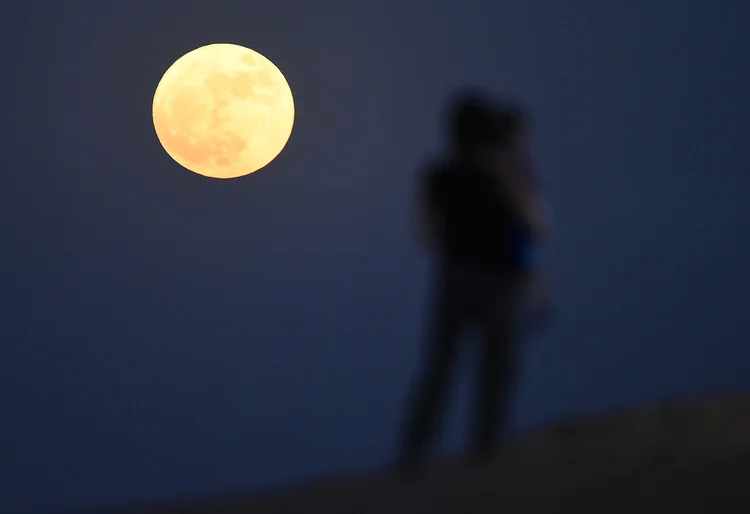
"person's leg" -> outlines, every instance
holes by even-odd
[[[508,418],[511,395],[515,386],[516,356],[518,333],[518,310],[523,285],[519,280],[504,281],[498,287],[499,291],[488,299],[491,306],[482,322],[482,346],[478,356],[480,361],[476,387],[473,449],[476,457],[482,460],[491,460],[503,438],[498,442],[498,429],[504,429]]]
[[[426,448],[431,441],[441,420],[445,393],[453,373],[457,359],[459,337],[463,321],[463,312],[460,294],[448,278],[439,288],[432,314],[426,348],[424,349],[422,367],[412,398],[406,424],[399,465],[405,468],[415,468],[423,459]]]

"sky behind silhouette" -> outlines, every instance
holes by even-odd
[[[414,238],[411,202],[420,165],[442,145],[440,123],[445,96],[456,86],[470,84],[519,95],[532,107],[537,129],[532,145],[559,227],[544,258],[561,309],[558,323],[548,335],[529,341],[513,422],[519,431],[555,418],[726,389],[750,389],[750,267],[750,147],[747,143],[750,77],[746,63],[750,4],[741,0],[621,1],[345,0],[56,2],[7,0],[0,8],[1,100],[4,130],[0,200],[2,227],[0,331],[0,511],[11,514],[54,512],[252,488],[338,470],[375,468],[391,457],[405,396],[414,369],[430,276],[429,262]],[[297,122],[286,150],[267,168],[238,180],[218,181],[191,174],[164,153],[152,129],[151,99],[161,75],[177,57],[208,42],[235,42],[263,53],[283,71],[295,94]],[[461,449],[464,424],[458,416],[445,424],[443,450]],[[463,365],[451,412],[464,413],[471,353]]]

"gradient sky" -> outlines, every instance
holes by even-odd
[[[0,512],[11,514],[55,512],[253,488],[338,470],[375,468],[390,459],[405,393],[417,361],[418,340],[430,275],[429,261],[414,240],[410,203],[420,163],[439,148],[442,101],[455,86],[469,83],[522,96],[533,108],[539,130],[533,146],[560,227],[544,257],[560,303],[560,321],[548,335],[529,342],[513,425],[521,430],[561,416],[607,411],[627,405],[729,389],[750,389],[750,201],[749,96],[750,3],[744,0],[513,0],[403,0],[5,1],[0,8],[3,143],[0,190],[3,250],[0,254]],[[257,49],[281,67],[295,94],[298,119],[286,151],[264,171],[233,181],[210,180],[181,169],[162,151],[151,124],[151,99],[163,71],[183,53],[210,42],[232,42]],[[460,450],[465,425],[459,415],[446,424],[443,451]],[[471,361],[467,355],[451,412],[465,413]]]

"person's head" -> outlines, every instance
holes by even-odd
[[[530,121],[528,116],[523,107],[518,103],[511,101],[504,101],[497,104],[494,109],[494,145],[500,149],[505,149],[521,143],[527,136],[530,129]]]
[[[523,110],[517,103],[508,101],[502,102],[494,102],[488,98],[474,91],[465,90],[456,94],[450,108],[448,123],[451,141],[455,151],[461,155],[471,157],[493,153],[507,148],[522,140],[527,129],[527,120]]]
[[[449,107],[447,124],[449,138],[455,150],[462,154],[469,153],[478,147],[488,142],[491,138],[492,122],[491,105],[487,98],[475,91],[464,90],[455,94]]]

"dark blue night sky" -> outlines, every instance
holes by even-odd
[[[411,201],[419,167],[441,145],[440,120],[443,99],[456,86],[468,83],[524,97],[536,117],[535,153],[559,226],[544,259],[559,301],[560,319],[549,334],[529,341],[513,424],[520,431],[560,416],[607,411],[622,406],[729,389],[750,389],[750,194],[749,95],[750,3],[742,0],[573,0],[412,0],[4,1],[0,7],[2,142],[0,205],[3,249],[0,262],[0,513],[31,514],[110,506],[260,487],[333,471],[377,468],[391,457],[405,394],[415,366],[431,268],[414,237]],[[280,66],[296,95],[297,121],[286,151],[265,170],[234,181],[211,180],[185,171],[164,154],[151,125],[151,97],[164,70],[183,53],[210,42],[231,42],[255,48]],[[465,427],[459,415],[446,426],[443,451],[460,450]],[[464,413],[470,361],[468,354],[452,412]]]

